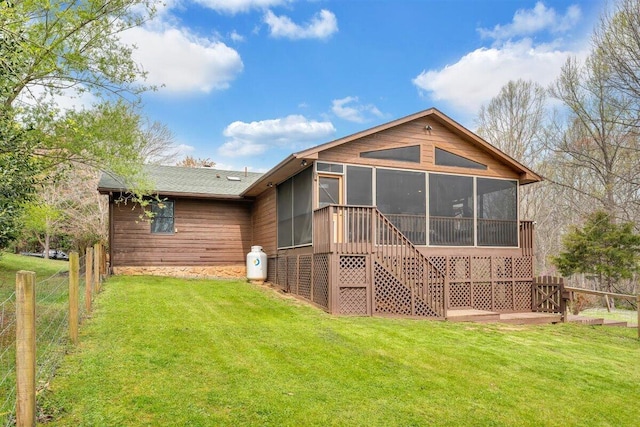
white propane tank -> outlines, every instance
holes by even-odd
[[[264,281],[267,277],[267,257],[266,253],[262,251],[262,246],[251,246],[251,252],[247,254],[246,260],[247,278],[253,281]]]

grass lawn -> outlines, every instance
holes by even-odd
[[[0,256],[0,300],[4,300],[14,292],[15,292],[16,272],[22,270],[35,271],[37,275],[37,280],[42,280],[62,271],[68,271],[68,267],[69,263],[67,261],[53,260],[48,260],[36,257],[18,255],[9,253],[2,253]]]
[[[640,421],[640,343],[633,328],[607,328],[578,325],[518,326],[331,316],[298,301],[243,282],[140,277],[112,277],[106,284],[93,316],[81,329],[81,345],[66,357],[48,391],[39,397],[39,404],[53,426],[157,426],[161,425],[202,426],[287,426],[560,425],[638,425]]]

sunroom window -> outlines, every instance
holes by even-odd
[[[433,245],[456,246],[474,246],[473,177],[437,174],[429,174],[429,202],[430,224],[429,243]]]
[[[417,245],[426,245],[426,196],[425,173],[387,169],[376,169],[376,200],[378,208],[410,241]]]
[[[307,169],[284,182],[277,187],[277,207],[278,229],[278,247],[288,247],[302,245],[311,243],[312,239],[312,167]]]
[[[347,204],[354,206],[370,206],[373,204],[372,183],[372,168],[367,167],[347,166]]]
[[[482,178],[477,178],[478,242],[478,246],[518,246],[517,192],[517,185],[516,181]]]

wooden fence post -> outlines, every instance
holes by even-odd
[[[100,266],[100,246],[97,242],[94,246],[94,251],[93,258],[94,264],[93,273],[96,293],[99,293],[101,289]]]
[[[86,248],[85,263],[85,306],[87,313],[90,313],[92,308],[93,284],[92,272],[93,264],[93,248],[90,247]]]
[[[36,273],[27,271],[19,271],[16,275],[16,387],[17,394],[16,411],[16,421],[18,427],[35,426],[36,418],[36,388],[36,361],[35,300],[35,289]]]
[[[78,252],[72,251],[69,255],[69,320],[68,318],[69,326],[69,337],[74,346],[78,344],[79,311],[79,257]]]

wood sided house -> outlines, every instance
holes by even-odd
[[[151,223],[139,220],[140,207],[115,203],[127,189],[116,179],[105,174],[100,182],[99,191],[110,196],[110,261],[114,273],[161,273],[245,276],[244,260],[252,245],[261,245],[268,256],[268,281],[332,313],[446,318],[448,310],[467,308],[506,313],[532,311],[533,252],[533,223],[518,218],[518,187],[540,181],[541,177],[437,110],[430,109],[291,155],[265,174],[174,167],[148,166],[148,174],[164,203],[151,205],[156,215]]]

